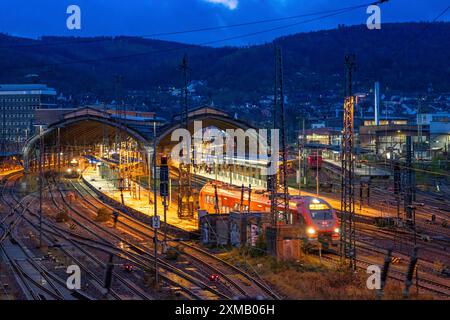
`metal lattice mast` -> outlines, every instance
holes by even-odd
[[[275,73],[275,82],[273,119],[274,129],[280,129],[280,134],[281,146],[280,150],[281,156],[281,164],[279,167],[279,175],[275,174],[271,176],[268,182],[270,194],[271,194],[271,211],[274,225],[281,220],[288,224],[290,220],[288,216],[289,212],[289,197],[287,181],[287,152],[286,145],[285,122],[284,99],[283,76],[283,70],[282,53],[281,48],[277,47],[276,50]],[[272,146],[275,141],[271,141]],[[279,155],[271,155],[277,157]]]
[[[120,130],[116,129],[115,135],[116,145],[116,149],[118,149],[118,189],[120,190],[121,202],[124,205],[123,187],[124,179],[123,181],[122,162],[122,136]],[[120,75],[116,75],[115,80],[116,111],[117,121],[122,125],[122,112],[124,112],[120,109],[119,102],[119,98],[121,98],[121,88],[123,77]],[[122,108],[123,110],[123,105]]]
[[[406,136],[406,152],[405,175],[406,173],[405,180],[405,189],[404,204],[404,208],[406,216],[406,221],[409,226],[414,226],[413,215],[413,192],[414,184],[412,175],[413,171],[411,170],[412,166],[412,136]]]
[[[343,118],[342,143],[341,148],[341,227],[340,250],[341,258],[348,260],[352,269],[356,268],[355,234],[354,213],[355,209],[354,190],[354,112],[355,98],[352,94],[352,74],[355,63],[353,54],[345,57],[345,62],[347,70],[346,79],[346,87],[344,107]]]
[[[180,161],[179,168],[179,182],[178,205],[178,218],[192,218],[194,215],[194,206],[192,194],[191,171],[191,167],[190,160],[187,164]],[[182,70],[184,83],[183,84],[183,111],[181,115],[181,121],[182,127],[185,127],[188,131],[188,71],[189,69],[186,55],[184,55],[180,69]]]
[[[1,144],[1,149],[0,151],[6,155],[6,113],[5,102],[5,98],[3,98],[2,103],[2,119]]]
[[[276,225],[279,219],[279,216],[277,204],[277,187],[278,183],[277,170],[276,170],[275,174],[269,175],[267,177],[267,187],[270,194],[271,213],[272,221],[273,225]],[[277,55],[275,54],[274,83],[274,94],[273,117],[273,129],[276,130],[277,128],[277,116],[278,92],[277,88],[278,84],[278,80]],[[267,137],[270,141],[270,145],[272,146],[274,142],[271,138],[271,134]],[[269,150],[269,158],[274,156],[271,150]]]

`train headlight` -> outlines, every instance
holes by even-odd
[[[317,232],[316,231],[313,227],[309,227],[307,230],[307,233],[311,235],[313,235]]]
[[[335,233],[340,233],[340,228],[336,227],[334,230]]]

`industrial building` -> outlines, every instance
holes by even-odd
[[[433,156],[440,153],[448,153],[450,142],[450,112],[440,112],[436,113],[418,114],[417,117],[417,125],[419,129],[422,127],[428,127],[430,136],[430,150]]]

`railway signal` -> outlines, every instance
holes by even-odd
[[[405,287],[403,293],[404,298],[408,298],[409,296],[409,290],[412,284],[412,280],[415,270],[417,273],[416,267],[418,259],[417,252],[418,254],[418,248],[414,247],[412,256],[409,264],[407,273],[405,281]]]
[[[109,293],[112,281],[112,275],[114,266],[113,261],[113,254],[110,254],[108,264],[107,262],[105,277],[104,286],[106,290],[106,295]]]
[[[133,265],[129,263],[126,263],[123,265],[123,269],[129,273],[131,273],[133,271],[134,267]]]
[[[160,171],[160,196],[165,197],[169,196],[168,195],[168,190],[169,174],[168,165],[166,156],[162,156],[161,158]]]
[[[219,275],[217,274],[212,274],[209,276],[209,280],[212,282],[218,282],[219,280]]]
[[[113,211],[112,216],[113,214],[113,219],[114,227],[115,229],[118,221],[119,215],[120,214],[116,211]]]
[[[386,283],[387,277],[389,270],[390,265],[392,261],[392,249],[391,247],[388,251],[384,261],[383,272],[382,270],[381,279],[380,288],[378,292],[377,291],[377,296],[380,300],[382,298],[384,289]]]
[[[167,251],[166,250],[167,242],[167,198],[169,194],[169,175],[168,160],[167,156],[162,156],[161,158],[160,171],[160,194],[163,198],[164,220],[164,231],[163,252]]]
[[[160,227],[160,217],[158,216],[153,216],[152,219],[152,227],[155,229],[159,229]]]

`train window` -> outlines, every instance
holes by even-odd
[[[235,203],[233,207],[233,210],[238,211],[239,211],[240,207],[239,209],[240,205],[239,203]]]
[[[331,210],[312,210],[310,211],[311,217],[315,220],[331,220],[333,219],[333,215]]]

